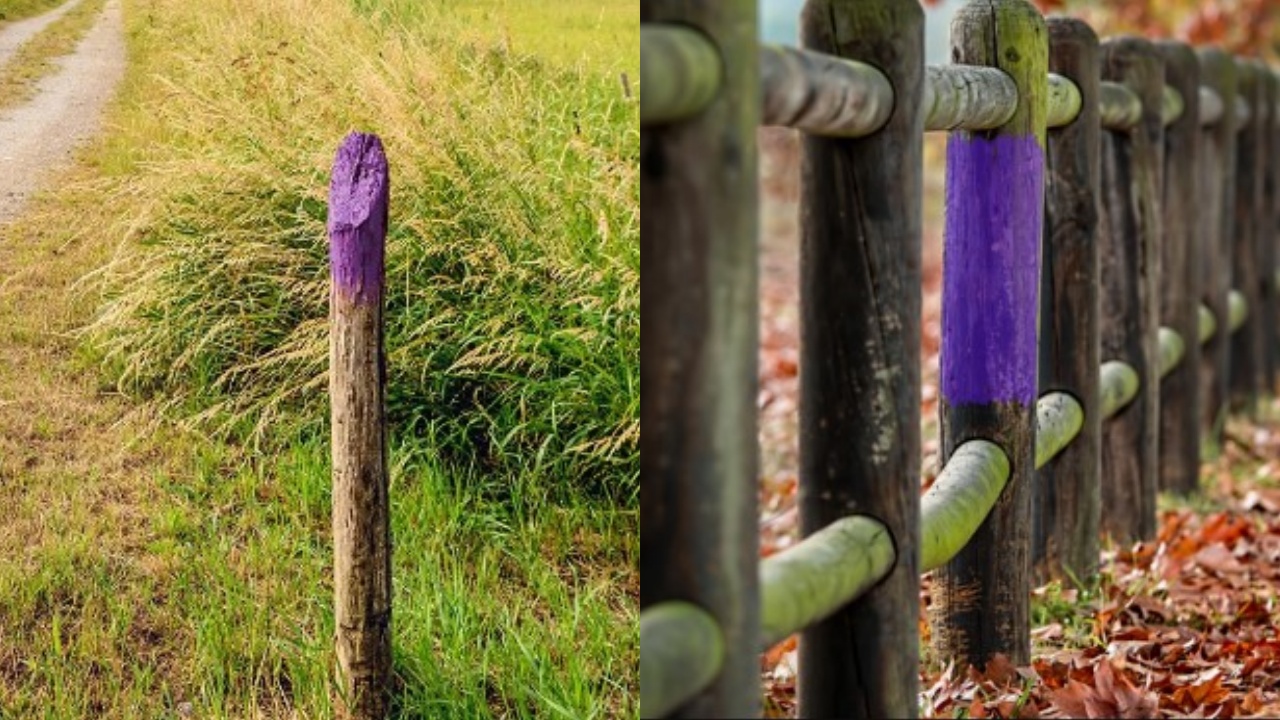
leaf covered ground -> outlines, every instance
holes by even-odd
[[[1224,446],[1202,465],[1202,492],[1190,499],[1162,498],[1158,538],[1126,547],[1104,546],[1099,576],[1078,586],[1055,583],[1033,590],[1032,664],[1019,668],[999,656],[982,668],[944,666],[922,651],[920,714],[925,717],[1243,718],[1280,716],[1280,466],[1280,401],[1270,397],[1261,401],[1256,419],[1234,417],[1227,423]],[[794,211],[795,187],[783,179],[795,151],[785,135],[764,133],[761,138],[765,242],[762,256],[759,420],[762,446],[760,552],[767,557],[797,540],[795,497],[798,485],[796,422],[800,366]],[[927,484],[936,472],[935,414],[941,267],[936,221],[930,223],[930,178],[927,174],[922,353],[923,482]],[[766,717],[795,717],[796,637],[791,637],[760,656]],[[930,579],[924,576],[920,612],[922,645],[927,647],[929,629],[925,613]]]

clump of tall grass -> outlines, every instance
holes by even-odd
[[[536,469],[576,490],[596,491],[634,502],[638,469],[639,242],[638,138],[636,110],[610,78],[554,68],[495,49],[462,46],[417,27],[370,22],[340,0],[207,0],[128,0],[132,51],[160,70],[127,91],[127,98],[161,98],[124,112],[119,142],[122,154],[100,189],[106,233],[122,239],[114,260],[93,279],[105,302],[87,337],[122,390],[155,398],[209,428],[271,439],[282,431],[319,431],[326,422],[328,265],[324,226],[329,165],[337,142],[352,128],[380,134],[391,162],[392,202],[387,257],[388,413],[395,432],[423,437],[448,460],[484,470]]]

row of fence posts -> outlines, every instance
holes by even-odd
[[[1101,42],[1087,23],[1043,16],[1025,0],[971,0],[953,20],[951,66],[924,66],[922,9],[916,0],[808,0],[800,21],[803,50],[759,45],[755,4],[642,0],[642,324],[649,330],[641,351],[642,474],[641,709],[644,716],[745,716],[760,711],[758,650],[800,630],[799,712],[813,717],[905,717],[917,714],[919,574],[932,569],[930,633],[938,658],[980,665],[999,651],[1018,664],[1028,663],[1032,580],[1093,576],[1103,534],[1123,543],[1155,536],[1157,490],[1196,491],[1202,436],[1218,443],[1227,407],[1253,413],[1259,393],[1271,390],[1277,363],[1275,255],[1280,134],[1276,75],[1259,62],[1176,42],[1120,37]],[[801,129],[801,268],[800,543],[761,562],[757,557],[757,192],[755,131],[763,123]],[[941,475],[921,497],[920,387],[922,142],[926,130],[948,130],[940,395]]]

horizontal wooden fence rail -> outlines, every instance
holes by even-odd
[[[763,43],[759,49],[763,109],[762,124],[833,136],[860,137],[876,132],[886,121],[894,101],[893,87],[885,76],[871,65],[814,51]],[[681,26],[642,27],[642,75],[658,86],[642,97],[641,119],[645,125],[673,122],[697,113],[714,96],[721,78],[713,45],[697,32]],[[1007,121],[1017,101],[1016,89],[1007,74],[990,66],[950,65],[927,65],[923,104],[926,131],[974,130],[991,129]],[[1136,95],[1121,83],[1103,81],[1101,88],[1101,118],[1105,128],[1125,130],[1137,123],[1142,107]],[[1079,89],[1069,78],[1048,72],[1048,127],[1061,127],[1075,120],[1081,101]],[[1211,88],[1201,87],[1201,125],[1213,125],[1222,117],[1222,100]],[[1166,124],[1172,123],[1183,111],[1184,101],[1177,89],[1165,86],[1161,113]],[[1236,107],[1239,124],[1247,121],[1250,106],[1243,100],[1237,100]]]
[[[918,576],[932,570],[931,639],[939,657],[979,664],[996,652],[1027,662],[1031,579],[1095,573],[1100,529],[1121,541],[1154,533],[1155,491],[1194,491],[1201,432],[1214,439],[1229,397],[1245,408],[1271,389],[1279,360],[1276,234],[1280,227],[1280,172],[1267,164],[1280,156],[1280,80],[1265,66],[1215,50],[1131,37],[1100,40],[1083,21],[1043,17],[1026,0],[969,0],[952,25],[952,65],[923,64],[923,14],[917,0],[808,0],[800,21],[802,49],[757,42],[752,2],[718,9],[669,0],[642,0],[642,246],[645,324],[655,329],[642,350],[643,436],[641,715],[695,717],[756,713],[751,657],[799,631],[801,716],[904,716],[916,713]],[[803,131],[799,543],[759,561],[747,512],[754,472],[748,392],[753,365],[755,223],[750,217],[755,162],[748,132],[763,124]],[[931,486],[920,494],[919,365],[922,134],[949,131],[940,398],[942,468]]]
[[[885,527],[872,517],[853,514],[836,522],[761,562],[762,647],[768,647],[854,601],[883,578],[896,561],[893,541]],[[647,717],[664,715],[701,689],[715,674],[722,660],[723,642],[712,617],[689,603],[671,602],[644,610],[641,617],[642,646],[664,649],[641,655],[642,714]],[[967,542],[990,511],[1009,477],[1009,459],[996,444],[976,439],[960,447],[921,499],[920,572],[929,572],[950,560]],[[1035,468],[1042,468],[1074,439],[1085,418],[1077,400],[1064,393],[1049,393],[1037,402]],[[1132,401],[1140,390],[1136,373],[1124,362],[1110,361],[1099,367],[1102,419],[1110,418]],[[1160,376],[1168,375],[1182,360],[1185,342],[1175,331],[1160,328]],[[1248,314],[1244,299],[1238,291],[1230,292],[1229,332],[1238,331]],[[1198,311],[1199,343],[1206,343],[1216,331],[1216,320],[1205,306]]]

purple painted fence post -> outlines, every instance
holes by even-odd
[[[953,132],[948,143],[941,366],[941,437],[944,463],[964,442],[981,437],[1000,445],[1010,460],[1011,476],[995,506],[966,548],[934,575],[932,633],[940,657],[983,666],[994,653],[1004,653],[1017,665],[1030,661],[1029,612],[1031,557],[1031,486],[1034,468],[1034,428],[1037,393],[1037,344],[1047,109],[1048,38],[1045,22],[1037,10],[1024,0],[973,0],[961,9],[952,24],[953,62],[998,67],[1012,77],[1020,94],[1016,111],[1006,124],[992,131]]]
[[[330,301],[330,389],[331,407],[336,651],[339,694],[336,703],[341,717],[363,720],[386,717],[389,709],[390,668],[391,562],[388,487],[384,417],[385,362],[382,317],[385,239],[387,229],[389,190],[387,161],[380,140],[374,135],[351,133],[337,151],[332,173],[328,224],[332,278]]]

